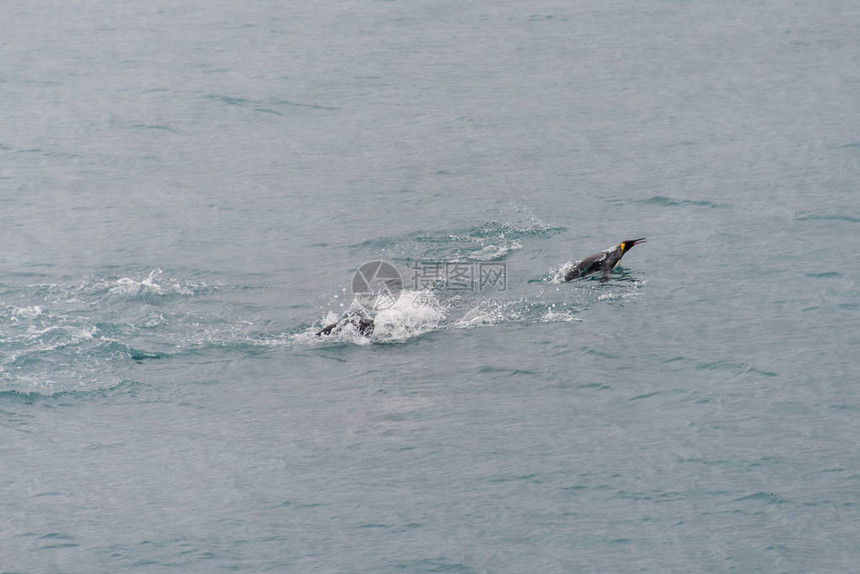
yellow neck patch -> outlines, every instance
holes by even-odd
[[[625,251],[626,245],[626,244],[622,242],[620,245],[620,248],[622,252]]]

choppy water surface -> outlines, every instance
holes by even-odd
[[[0,255],[0,572],[845,572],[856,568],[860,517],[858,265],[860,89],[860,8],[852,2],[569,3],[545,0],[488,4],[384,2],[129,5],[12,3],[1,8],[0,202],[4,217]],[[348,329],[328,338],[315,333],[358,307],[351,290],[354,271],[367,261],[387,261],[401,273],[403,290],[393,307],[378,310],[371,338]],[[572,262],[629,237],[649,238],[628,253],[610,281],[560,281]]]

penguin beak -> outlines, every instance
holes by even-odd
[[[646,242],[646,238],[638,238],[640,239],[636,239],[632,242],[631,247],[642,243]]]

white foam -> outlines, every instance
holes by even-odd
[[[14,306],[10,306],[7,308],[11,309],[10,320],[16,322],[23,320],[32,319],[41,316],[43,312],[41,306],[31,306],[22,308]]]
[[[568,311],[557,312],[552,309],[548,309],[540,318],[540,321],[544,323],[559,322],[581,322],[581,319],[575,316],[572,312]]]
[[[153,269],[144,279],[138,280],[128,277],[124,277],[111,281],[108,286],[109,292],[113,294],[130,296],[143,295],[178,295],[189,296],[194,295],[200,291],[209,288],[208,284],[204,282],[196,283],[164,277],[162,269]]]
[[[564,264],[556,268],[550,268],[548,271],[548,277],[544,281],[551,284],[559,284],[564,283],[564,278],[568,271],[573,268],[576,263],[568,261]]]
[[[431,331],[437,330],[447,314],[446,309],[430,290],[405,290],[391,307],[377,312],[374,316],[374,328],[370,337],[361,334],[355,325],[346,323],[333,334],[321,337],[317,336],[320,326],[330,325],[343,319],[344,315],[342,311],[328,310],[319,323],[290,338],[291,342],[299,344],[316,344],[333,342],[365,345],[375,342],[394,342],[405,341]],[[347,313],[357,313],[363,310],[359,302],[355,299],[349,304]],[[344,308],[346,304],[340,303],[337,307]]]
[[[156,282],[162,273],[161,269],[156,269],[151,271],[145,279],[138,281],[128,277],[124,277],[116,280],[113,287],[109,288],[111,293],[129,295],[135,295],[141,293],[148,292],[158,294],[163,294],[165,290]]]
[[[489,244],[484,245],[480,251],[469,254],[469,258],[479,261],[494,261],[502,258],[513,251],[521,249],[522,245],[517,241],[514,240],[501,245]]]
[[[481,326],[494,325],[503,322],[508,318],[505,313],[503,306],[497,306],[480,307],[471,309],[461,318],[454,323],[454,327],[468,329]]]
[[[407,290],[401,293],[399,298],[395,304],[389,308],[378,312],[374,318],[374,329],[372,338],[381,341],[403,341],[437,329],[447,313],[445,308],[431,291],[427,290],[415,291]]]

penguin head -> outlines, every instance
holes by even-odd
[[[629,250],[634,246],[644,242],[647,240],[644,238],[639,238],[637,239],[632,239],[626,240],[620,243],[620,247],[622,254]]]

